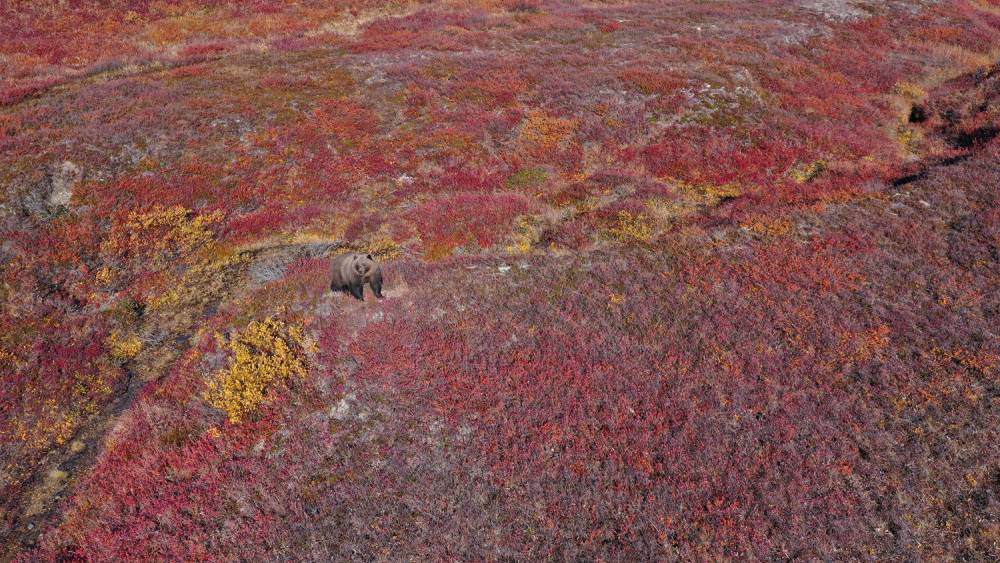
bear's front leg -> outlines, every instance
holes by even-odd
[[[355,284],[350,286],[349,290],[352,295],[359,300],[364,301],[363,292],[363,285],[359,284]]]

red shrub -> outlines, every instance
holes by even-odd
[[[452,248],[465,245],[477,245],[484,248],[489,247],[497,243],[509,233],[517,217],[531,211],[535,206],[525,197],[518,194],[501,193],[493,194],[465,193],[455,193],[445,198],[440,198],[427,202],[413,211],[412,218],[425,245]]]

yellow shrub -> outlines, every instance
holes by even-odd
[[[303,344],[303,332],[301,327],[289,325],[278,319],[270,318],[263,321],[254,321],[241,333],[227,343],[231,354],[228,367],[216,373],[214,379],[209,383],[206,397],[210,404],[226,412],[231,423],[238,423],[258,408],[272,388],[293,377],[303,377],[306,373],[305,348]]]
[[[423,74],[434,79],[444,81],[450,80],[460,70],[458,65],[450,61],[438,59],[428,64],[422,69]]]
[[[702,208],[702,203],[699,198],[693,198],[681,197],[674,200],[658,199],[652,199],[646,202],[646,208],[652,219],[657,222],[663,224],[675,224],[680,220],[693,214]]]
[[[923,136],[920,130],[909,127],[906,123],[901,120],[897,127],[896,134],[897,139],[904,149],[915,154],[918,150],[923,139]]]
[[[652,240],[654,233],[653,229],[649,222],[648,218],[642,214],[633,214],[627,210],[623,210],[618,212],[618,217],[617,222],[607,231],[611,236],[616,239],[623,242],[638,242],[643,244],[647,244]]]
[[[450,256],[455,248],[455,245],[447,242],[441,242],[435,241],[427,245],[424,251],[424,256],[426,260],[431,261],[441,260]]]
[[[118,363],[122,363],[135,357],[142,350],[142,343],[140,339],[135,336],[125,337],[116,331],[109,336],[106,343],[110,351],[111,358]]]
[[[246,262],[248,258],[239,254],[228,254],[220,257],[208,256],[197,262],[184,272],[183,276],[173,284],[168,291],[150,298],[148,302],[148,311],[153,312],[160,311],[169,307],[176,307],[189,306],[204,300],[208,296],[220,296],[225,293],[229,285],[228,271],[233,267]]]
[[[98,283],[102,285],[109,285],[115,280],[114,270],[108,267],[103,267],[96,272],[95,278]]]
[[[520,142],[529,154],[541,156],[556,148],[571,135],[575,132],[577,124],[575,120],[558,118],[548,115],[541,111],[531,111],[526,118],[521,128],[520,135]]]
[[[75,413],[69,413],[62,417],[51,429],[55,434],[53,440],[58,445],[64,445],[75,432],[80,421]]]
[[[734,183],[718,184],[708,184],[690,183],[674,179],[668,178],[666,180],[677,185],[681,194],[693,199],[700,205],[714,206],[728,199],[736,198],[744,193],[740,186]]]
[[[63,445],[73,436],[81,422],[81,418],[74,408],[67,408],[50,398],[44,403],[36,420],[29,426],[20,421],[15,423],[18,438],[36,448],[44,448],[53,444]]]
[[[794,225],[789,219],[770,219],[763,217],[755,217],[748,221],[740,224],[745,228],[758,235],[775,237],[784,236],[790,233]]]
[[[812,163],[794,166],[789,172],[789,173],[794,180],[800,184],[809,182],[818,176],[827,169],[827,165],[825,161],[819,160]]]
[[[907,99],[913,101],[920,101],[926,98],[928,94],[926,90],[920,85],[908,82],[898,82],[894,87],[894,93]]]
[[[528,254],[539,242],[541,237],[541,230],[530,217],[522,217],[518,222],[511,239],[511,244],[506,246],[506,250],[510,253]]]
[[[365,249],[369,253],[378,259],[383,260],[390,260],[399,256],[402,252],[402,247],[397,243],[390,239],[380,239],[368,244]]]
[[[5,350],[0,349],[0,366],[4,367],[4,368],[8,367],[11,369],[13,369],[20,364],[18,358],[13,354]]]
[[[142,22],[142,17],[136,12],[132,10],[128,10],[124,17],[124,21],[130,24],[137,24]]]
[[[213,236],[210,226],[222,219],[222,211],[217,211],[210,214],[193,216],[189,210],[181,206],[164,207],[155,205],[149,212],[144,213],[132,212],[127,220],[116,225],[108,239],[102,242],[101,249],[103,253],[114,256],[131,256],[148,261],[147,268],[157,269],[176,256],[189,253],[212,240]],[[109,277],[107,272],[100,272],[99,276]]]

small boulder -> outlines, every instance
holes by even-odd
[[[330,417],[340,421],[344,421],[350,417],[352,412],[352,405],[354,397],[353,394],[349,394],[344,397],[335,405],[330,409],[328,414]]]
[[[82,180],[83,172],[81,168],[72,162],[68,161],[64,161],[61,163],[53,166],[50,172],[50,184],[51,188],[47,200],[48,205],[53,208],[62,206],[64,207],[70,204],[75,186]]]

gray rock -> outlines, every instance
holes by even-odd
[[[352,404],[355,397],[354,394],[349,394],[344,397],[335,405],[330,409],[329,414],[330,417],[341,421],[345,420],[350,417],[353,409]]]
[[[71,201],[74,189],[83,177],[83,173],[82,169],[71,161],[65,161],[52,167],[50,174],[50,190],[47,199],[47,203],[49,207],[53,207],[68,206]]]
[[[833,21],[846,22],[863,20],[872,16],[867,11],[859,7],[857,2],[853,2],[849,0],[803,0],[799,5],[806,9],[817,13],[826,19]]]

